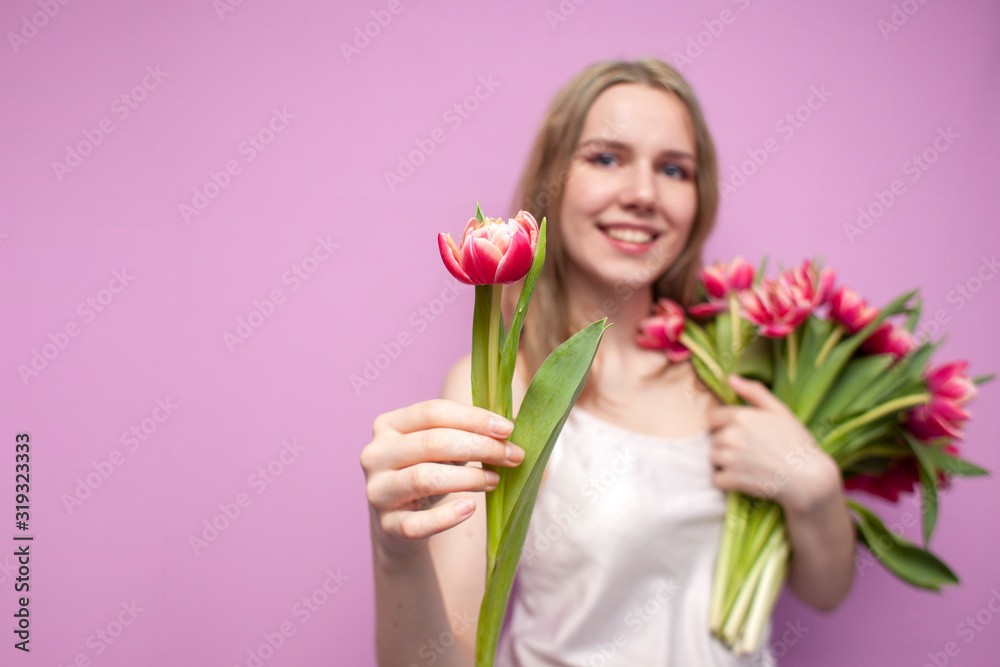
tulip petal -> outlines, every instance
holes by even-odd
[[[486,239],[477,236],[473,236],[461,259],[462,265],[477,284],[493,284],[497,266],[502,256],[499,250]]]
[[[462,267],[458,261],[459,250],[456,245],[450,234],[440,233],[438,237],[439,249],[442,259],[446,267],[451,274],[462,283],[471,285],[474,284],[468,274]]]
[[[696,317],[709,317],[728,310],[729,306],[728,302],[724,301],[711,301],[704,303],[694,304],[688,308],[688,313]]]
[[[526,275],[531,266],[534,255],[534,249],[531,245],[528,236],[520,230],[510,237],[510,242],[497,267],[495,277],[496,283],[503,284],[515,283]]]

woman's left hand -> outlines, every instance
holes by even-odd
[[[774,500],[787,511],[807,513],[841,494],[842,480],[838,466],[829,454],[819,448],[811,434],[786,405],[761,383],[730,374],[729,383],[733,390],[749,404],[745,406],[715,406],[709,412],[709,426],[712,441],[709,459],[715,468],[712,481],[720,489],[737,491]]]

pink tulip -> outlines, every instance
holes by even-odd
[[[865,475],[858,475],[845,479],[844,486],[847,490],[859,489],[893,502],[897,502],[901,493],[912,493],[919,480],[919,471],[916,459],[909,457],[893,462],[883,474],[877,476]]]
[[[473,285],[506,284],[515,283],[526,275],[532,263],[537,245],[539,232],[538,224],[529,212],[521,210],[515,218],[505,222],[500,218],[485,218],[481,223],[474,218],[470,219],[463,233],[460,247],[456,244],[450,234],[439,233],[439,249],[444,263],[453,276],[463,283]]]
[[[700,277],[707,293],[710,298],[708,302],[696,304],[688,308],[691,315],[698,317],[707,317],[728,310],[729,306],[726,296],[732,292],[738,292],[749,288],[753,284],[754,276],[754,268],[741,257],[737,257],[729,263],[720,262],[702,267],[700,271]]]
[[[754,274],[754,268],[745,260],[741,257],[737,257],[729,263],[720,262],[702,267],[700,271],[700,276],[709,296],[716,299],[723,299],[732,291],[738,291],[749,288],[753,284]]]
[[[964,361],[946,363],[935,369],[929,369],[924,373],[931,399],[928,404],[914,407],[907,415],[907,427],[918,438],[925,441],[944,437],[962,440],[961,426],[971,416],[961,406],[970,401],[976,394],[974,383],[963,372],[969,364]]]
[[[867,305],[865,301],[855,292],[846,286],[841,286],[830,296],[830,316],[835,320],[840,323],[852,334],[856,333],[869,324],[878,314],[877,310]]]
[[[929,405],[920,405],[910,410],[907,416],[907,427],[917,438],[926,441],[944,437],[962,440],[962,434],[960,427],[962,421],[970,415],[940,399],[933,399]],[[949,418],[960,416],[951,409],[956,408],[964,418],[955,419]]]
[[[968,361],[957,361],[947,363],[935,369],[928,369],[925,375],[928,385],[928,390],[934,395],[949,399],[956,405],[963,405],[976,396],[977,391],[972,380],[963,374],[968,365]]]
[[[780,338],[786,336],[808,316],[811,308],[805,308],[784,280],[764,280],[756,287],[740,292],[738,297],[746,318],[758,327],[760,335],[773,338]]]
[[[898,359],[912,352],[916,347],[909,332],[905,329],[889,322],[882,322],[875,330],[862,344],[862,349],[873,354],[891,354]]]
[[[828,301],[832,292],[835,279],[835,274],[833,270],[828,268],[820,272],[813,267],[810,260],[806,260],[801,267],[785,271],[779,279],[785,282],[799,307],[810,312]]]
[[[654,315],[641,322],[639,332],[636,337],[636,342],[641,346],[649,349],[664,350],[668,359],[673,362],[685,361],[690,355],[690,351],[679,341],[684,329],[685,317],[683,308],[669,299],[661,298],[653,307]]]

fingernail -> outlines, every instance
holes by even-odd
[[[513,429],[513,423],[505,419],[498,416],[490,417],[490,419],[488,427],[491,433],[500,436],[505,436],[510,434]]]
[[[474,500],[467,498],[457,502],[455,506],[456,512],[461,516],[466,516],[472,514],[476,505]]]
[[[520,447],[512,444],[506,444],[505,454],[506,458],[509,462],[515,463],[519,463],[524,459],[525,453]]]
[[[499,474],[497,472],[490,470],[486,470],[485,474],[487,482],[487,488],[491,489],[496,487],[499,484],[500,478]]]

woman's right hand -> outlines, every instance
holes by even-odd
[[[524,458],[523,449],[504,440],[513,431],[513,423],[487,410],[444,399],[433,399],[379,415],[373,424],[373,440],[362,450],[360,462],[366,476],[366,492],[372,516],[373,539],[385,549],[398,554],[412,553],[423,546],[429,537],[453,527],[469,518],[476,509],[476,498],[469,493],[489,491],[496,487],[499,478],[495,472],[483,469],[478,463],[509,467],[517,466]],[[442,497],[448,494],[459,494],[444,502]]]

